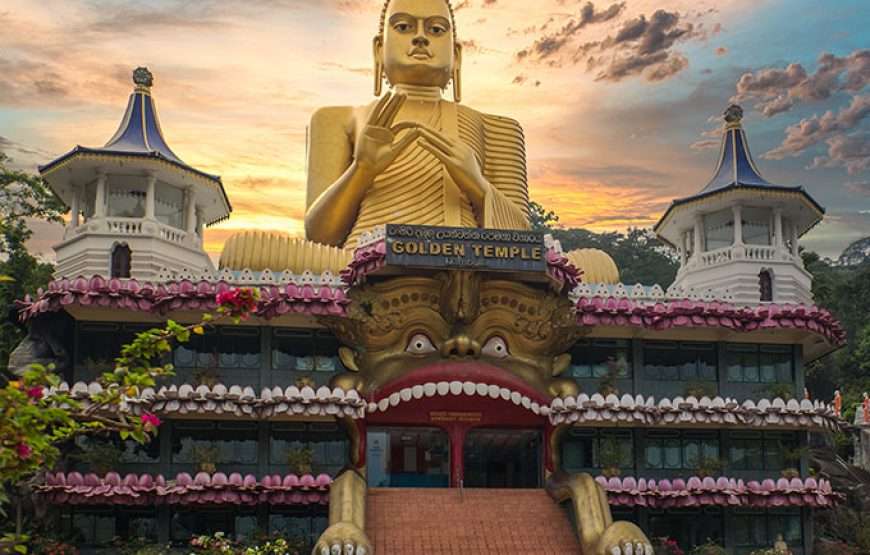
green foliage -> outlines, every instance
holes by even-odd
[[[685,388],[685,395],[694,397],[697,399],[704,397],[712,398],[716,395],[717,391],[715,383],[700,381],[692,381],[687,384]]]
[[[807,385],[813,397],[829,401],[833,398],[834,390],[839,389],[843,396],[843,418],[851,421],[854,417],[855,406],[861,402],[863,392],[870,391],[870,323],[866,317],[870,312],[870,264],[856,267],[834,267],[829,260],[821,259],[813,252],[802,252],[805,267],[813,274],[813,293],[817,304],[830,310],[843,326],[847,334],[847,345],[842,349],[807,366]]]
[[[721,546],[711,540],[709,540],[703,544],[696,547],[690,551],[689,555],[728,555],[727,551]]]
[[[541,231],[547,231],[552,230],[554,225],[558,223],[559,219],[555,212],[546,210],[542,205],[534,201],[531,201],[529,207],[529,218],[531,229]]]
[[[246,548],[242,555],[302,555],[308,553],[308,547],[307,542],[304,538],[294,537],[285,538],[281,537],[265,541]]]
[[[697,462],[695,470],[696,475],[701,478],[710,477],[715,477],[721,475],[725,468],[725,462],[719,458],[702,456]]]
[[[88,465],[89,470],[97,474],[105,474],[110,471],[117,468],[121,461],[122,452],[115,444],[110,441],[102,441],[92,437],[87,437],[86,448],[77,453],[73,454],[72,458]]]
[[[62,203],[50,190],[42,178],[7,167],[9,159],[0,152],[0,371],[5,371],[10,353],[24,336],[23,330],[17,323],[14,302],[44,286],[50,281],[53,270],[52,265],[41,262],[27,252],[26,243],[32,235],[27,220],[34,219],[58,223],[66,209]]]
[[[618,476],[621,472],[621,468],[624,464],[621,447],[619,441],[613,438],[607,438],[601,441],[599,456],[599,464],[603,470],[603,474],[608,477]]]
[[[832,546],[830,550],[819,550],[820,552],[835,553],[870,553],[870,514],[860,511],[851,509],[847,506],[841,505],[831,509],[815,512],[815,522],[818,537],[838,542],[857,550],[853,551],[836,551],[836,545]]]
[[[121,537],[116,537],[112,543],[115,552],[121,555],[169,555],[172,551],[170,544],[156,544],[144,538],[138,537],[127,538]]]
[[[305,538],[299,537],[277,537],[259,536],[248,542],[242,542],[231,539],[222,532],[218,532],[212,535],[203,535],[192,538],[189,545],[193,551],[190,555],[301,555],[309,553],[309,547]]]
[[[556,227],[560,217],[532,200],[530,204],[530,221],[533,229],[548,231],[553,237],[561,242],[562,248],[566,251],[582,248],[594,248],[604,251],[612,257],[619,269],[621,281],[626,284],[642,283],[649,285],[657,284],[666,289],[674,280],[678,266],[678,260],[675,251],[657,238],[651,229],[629,228],[625,233],[617,232],[596,233],[582,228],[572,228]]]
[[[307,446],[289,450],[288,457],[288,465],[290,472],[299,475],[308,474],[312,472],[314,455],[313,450],[310,446]]]
[[[33,550],[36,555],[78,555],[79,551],[75,546],[64,541],[40,536],[35,538],[33,545]],[[26,553],[26,551],[18,551],[21,553]]]
[[[112,369],[102,374],[97,381],[102,387],[102,392],[91,395],[87,407],[58,391],[46,396],[46,389],[58,385],[61,379],[49,367],[33,364],[18,381],[12,381],[0,390],[0,511],[9,500],[7,492],[14,488],[20,489],[40,473],[52,469],[60,456],[59,445],[79,435],[100,431],[117,433],[121,438],[147,443],[161,423],[155,415],[146,412],[133,418],[118,409],[126,396],[135,397],[145,388],[155,386],[157,379],[174,374],[171,364],[159,364],[171,352],[173,343],[188,342],[192,334],[203,334],[205,325],[226,317],[235,322],[246,318],[256,306],[257,291],[238,289],[218,294],[218,319],[206,313],[198,323],[186,327],[169,319],[164,327],[141,332],[128,344],[124,346]],[[12,544],[0,539],[0,550],[16,550],[26,554],[25,540],[20,529]]]
[[[236,554],[240,544],[228,537],[222,532],[218,532],[213,535],[203,535],[195,537],[190,540],[190,546],[193,550],[192,555],[231,555]]]
[[[784,383],[773,383],[775,384],[770,384],[760,389],[758,393],[771,399],[780,398],[786,401],[790,400],[794,398],[794,387],[792,384]]]

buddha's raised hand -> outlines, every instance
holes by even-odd
[[[419,135],[419,131],[414,125],[406,123],[393,126],[394,121],[406,99],[405,95],[388,92],[377,102],[368,117],[355,146],[354,157],[359,167],[373,176],[377,176],[387,168],[403,150],[417,139]],[[408,130],[397,140],[398,133],[404,129]]]
[[[474,150],[462,140],[453,139],[430,127],[422,126],[419,128],[420,146],[429,152],[443,163],[450,176],[456,184],[465,194],[473,205],[478,208],[482,206],[490,185],[482,173],[480,162]]]

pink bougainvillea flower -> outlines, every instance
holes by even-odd
[[[35,386],[27,389],[27,396],[34,400],[38,400],[42,399],[44,393],[42,386]]]
[[[140,417],[142,424],[145,426],[146,430],[149,430],[157,427],[161,425],[161,420],[154,414],[149,412],[145,412]]]
[[[259,297],[259,290],[248,288],[235,288],[219,293],[216,297],[216,301],[218,305],[235,317],[239,317],[243,319],[247,319],[248,315],[256,310]]]
[[[19,458],[24,459],[29,459],[32,454],[32,448],[24,442],[21,442],[17,445],[16,450]]]

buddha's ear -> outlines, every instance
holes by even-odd
[[[354,351],[347,347],[341,346],[338,351],[339,357],[343,365],[350,371],[355,372],[359,372],[359,368],[356,362]]]
[[[454,57],[452,78],[453,84],[453,91],[454,101],[457,103],[461,102],[462,91],[461,84],[462,45],[458,42],[454,43]]]
[[[376,97],[380,97],[382,93],[384,67],[383,54],[383,37],[380,35],[376,35],[373,40],[374,80],[374,93]]]

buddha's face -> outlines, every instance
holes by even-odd
[[[450,79],[454,66],[458,61],[460,50],[456,44],[449,10],[445,0],[391,0],[385,17],[383,41],[379,36],[375,38],[374,54],[382,63],[389,82],[394,85],[401,84],[446,87]]]

